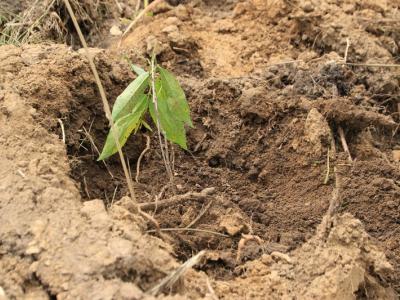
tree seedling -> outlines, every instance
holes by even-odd
[[[158,65],[153,57],[150,63],[150,71],[147,71],[135,65],[131,65],[132,69],[138,76],[117,98],[112,111],[112,117],[119,141],[121,147],[125,144],[131,134],[134,134],[143,126],[151,131],[150,126],[146,123],[145,118],[148,113],[156,126],[163,158],[170,179],[173,175],[170,155],[168,149],[168,141],[177,144],[182,148],[187,150],[185,125],[193,127],[190,115],[190,110],[183,90],[178,81],[172,73]],[[103,160],[114,154],[118,151],[114,136],[110,129],[103,149],[98,160]]]

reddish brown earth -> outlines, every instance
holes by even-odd
[[[91,49],[110,102],[135,78],[123,56],[144,67],[149,54],[156,50],[159,62],[177,75],[187,95],[195,128],[188,130],[189,152],[175,148],[175,182],[169,186],[156,137],[151,135],[151,149],[145,154],[136,188],[138,202],[151,202],[163,191],[160,201],[176,195],[215,187],[215,193],[199,200],[193,199],[155,211],[154,217],[163,228],[185,228],[206,208],[204,215],[191,227],[227,235],[187,231],[164,232],[162,239],[146,232],[153,226],[135,214],[134,205],[129,198],[122,170],[117,155],[106,161],[107,167],[97,160],[96,150],[85,134],[86,129],[99,150],[104,143],[108,128],[96,85],[82,51],[75,51],[64,45],[46,45],[2,46],[0,53],[0,265],[0,299],[153,299],[150,289],[182,263],[201,250],[207,250],[202,260],[170,290],[163,290],[161,298],[186,299],[397,299],[400,291],[400,203],[399,68],[364,66],[368,64],[397,64],[399,59],[400,27],[399,4],[395,1],[343,1],[338,4],[328,1],[198,1],[177,5],[161,4],[153,14],[140,21],[118,49],[115,36],[102,40],[107,49]],[[145,132],[139,132],[124,148],[134,178],[138,158],[146,143]],[[353,161],[349,161],[339,137],[339,127],[343,129]],[[244,234],[258,237],[238,247]],[[66,145],[63,141],[58,117],[65,127]],[[348,39],[347,61],[361,66],[343,64]]]

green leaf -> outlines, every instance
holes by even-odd
[[[160,126],[163,133],[169,141],[177,144],[183,148],[183,149],[187,150],[186,136],[185,131],[184,122],[174,117],[176,115],[170,109],[167,103],[167,96],[164,89],[162,89],[161,84],[161,80],[157,80],[155,84],[156,84],[156,92],[158,100],[158,115],[160,122]],[[157,116],[154,104],[151,99],[149,101],[149,108],[150,114],[155,124],[157,125]]]
[[[137,65],[133,64],[131,64],[131,68],[133,72],[135,72],[139,77],[142,73],[143,74],[147,72],[142,68]]]
[[[138,98],[137,104],[134,108],[131,113],[120,118],[114,123],[114,128],[117,129],[117,134],[120,146],[122,147],[126,142],[128,138],[134,130],[138,129],[141,123],[141,119],[143,115],[146,111],[148,107],[148,96],[143,94]],[[104,147],[100,156],[97,161],[102,160],[116,153],[118,150],[113,133],[110,128]]]
[[[162,89],[170,111],[172,112],[175,118],[179,120],[192,127],[193,125],[190,116],[190,111],[189,106],[186,99],[185,94],[178,81],[172,73],[162,67],[158,66],[157,68],[160,75],[161,81],[161,89]]]
[[[115,122],[119,119],[131,113],[140,97],[142,96],[149,83],[149,73],[145,72],[140,75],[131,83],[128,86],[117,98],[115,103],[113,107],[112,116],[113,121]]]

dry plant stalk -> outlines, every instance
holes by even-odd
[[[170,159],[168,152],[168,142],[166,138],[166,134],[164,132],[163,134],[164,138],[164,142],[163,142],[161,130],[160,119],[158,108],[158,102],[155,85],[155,59],[154,54],[151,61],[151,79],[152,97],[152,101],[154,105],[156,120],[157,133],[159,141],[162,156],[165,167],[169,178],[172,183],[173,179],[173,175],[174,176],[172,171]]]
[[[209,195],[213,194],[215,192],[215,188],[214,187],[204,188],[201,192],[189,192],[181,195],[177,195],[173,196],[168,199],[162,201],[158,201],[146,203],[140,203],[139,205],[140,209],[146,211],[154,209],[156,206],[159,208],[167,207],[175,204],[190,200],[193,200],[198,199],[196,200],[204,199]]]
[[[89,62],[90,67],[95,78],[96,83],[98,87],[103,104],[103,108],[105,112],[106,117],[108,120],[116,143],[122,166],[126,179],[129,191],[131,195],[132,200],[136,202],[136,198],[131,179],[127,168],[122,150],[119,142],[117,129],[114,125],[111,115],[111,110],[102,84],[98,73],[92,57],[90,53],[85,39],[82,33],[79,25],[76,19],[75,15],[69,2],[69,0],[64,0],[65,4],[73,22],[85,51],[86,56]]]

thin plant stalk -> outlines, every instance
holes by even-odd
[[[171,168],[170,160],[168,154],[167,142],[166,137],[166,135],[163,131],[163,135],[165,139],[165,146],[164,144],[161,135],[161,129],[158,108],[158,101],[156,93],[155,82],[155,55],[152,56],[151,65],[151,80],[152,96],[152,100],[154,105],[156,118],[157,132],[160,146],[163,160],[166,170],[171,182],[173,179],[173,174]]]
[[[128,187],[132,200],[137,204],[136,198],[132,182],[124,157],[118,137],[118,129],[114,125],[111,115],[111,110],[106,97],[105,92],[91,54],[89,52],[87,44],[85,39],[82,33],[72,8],[68,0],[64,0],[64,2],[70,15],[81,42],[85,50],[86,55],[89,62],[90,67],[94,76],[99,89],[100,95],[103,103],[103,107],[107,118],[109,121],[112,133],[117,147],[125,177],[127,182]],[[140,211],[139,207],[136,204],[135,207],[136,212]]]

